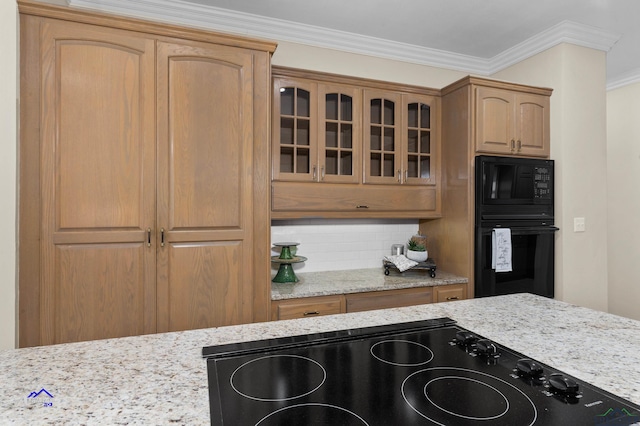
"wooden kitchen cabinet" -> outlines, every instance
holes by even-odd
[[[441,158],[444,175],[441,186],[442,200],[441,209],[442,217],[437,220],[420,220],[420,233],[429,236],[429,256],[438,259],[438,267],[460,276],[470,277],[466,297],[474,297],[475,185],[475,156],[482,154],[548,158],[550,150],[549,106],[552,89],[505,82],[470,76],[457,81],[441,89],[441,152]]]
[[[218,326],[268,319],[269,296],[268,125],[269,61],[272,44],[36,3],[21,0],[21,104],[20,277],[20,347]]]
[[[442,302],[453,301],[458,300],[462,300],[467,298],[467,284],[450,284],[452,285],[438,286],[433,286],[433,301],[437,303]]]
[[[437,91],[423,88],[314,72],[273,67],[272,170],[272,218],[278,219],[314,216],[347,218],[364,217],[439,217],[439,136],[437,125],[439,120]]]
[[[350,312],[359,312],[372,310],[403,307],[462,299],[467,297],[467,284],[449,284],[439,286],[419,287],[400,289],[341,294],[325,296],[309,297],[281,300],[275,300],[271,302],[271,320],[280,320]]]
[[[479,86],[476,90],[476,117],[477,121],[476,136],[476,151],[484,153],[544,157],[548,158],[549,152],[550,130],[549,126],[550,114],[549,107],[550,101],[548,95],[525,93],[516,91]]]
[[[272,320],[281,320],[319,316],[343,313],[345,312],[345,299],[343,295],[334,295],[330,296],[323,296],[293,299],[276,301],[272,301],[272,308],[271,310]]]
[[[325,84],[310,80],[286,78],[275,78],[273,84],[274,95],[273,112],[273,150],[272,167],[274,180],[327,183],[357,183],[360,179],[360,143],[353,143],[360,140],[360,128],[361,100],[360,89],[336,84]]]
[[[433,287],[421,287],[417,288],[413,288],[393,290],[378,291],[362,293],[346,294],[346,312],[356,312],[379,309],[402,307],[423,304],[427,304],[432,302],[432,291]]]
[[[364,90],[365,117],[364,134],[365,159],[364,182],[396,185],[403,184],[427,185],[437,183],[432,170],[437,170],[437,162],[435,138],[431,125],[435,122],[436,98],[431,96],[372,90]]]

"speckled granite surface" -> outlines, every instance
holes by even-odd
[[[280,300],[294,298],[340,294],[387,290],[418,287],[434,286],[452,284],[467,283],[468,279],[445,272],[436,270],[436,277],[431,278],[427,271],[415,270],[410,270],[400,273],[396,270],[390,270],[388,277],[384,273],[384,267],[352,270],[297,273],[299,283],[272,283],[271,300]]]
[[[57,424],[72,425],[164,425],[168,424],[209,425],[209,414],[206,364],[201,355],[202,346],[265,338],[385,324],[448,316],[458,321],[460,325],[631,401],[640,404],[640,322],[527,294],[520,294],[384,310],[264,323],[35,348],[0,351],[0,424],[33,425]],[[54,396],[49,398],[45,393],[29,400],[28,395],[44,388]]]

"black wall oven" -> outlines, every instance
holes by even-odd
[[[525,292],[554,298],[554,247],[555,233],[558,229],[554,224],[554,160],[531,159],[490,156],[477,156],[475,162],[476,209],[475,226],[475,296],[480,297]],[[506,268],[495,267],[497,253],[508,256]],[[497,233],[504,235],[504,230],[508,230],[506,239],[496,239]]]

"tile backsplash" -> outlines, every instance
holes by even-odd
[[[312,272],[332,270],[342,270],[380,267],[383,256],[391,254],[391,244],[406,243],[410,237],[418,232],[418,220],[346,219],[307,219],[303,220],[273,220],[271,226],[271,244],[281,242],[296,242],[300,243],[297,247],[298,254],[307,258],[306,262],[294,265],[294,271],[299,272]],[[274,275],[278,265],[272,263]],[[272,251],[272,255],[278,255],[278,251]]]

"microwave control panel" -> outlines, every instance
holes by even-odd
[[[547,167],[535,167],[534,174],[534,197],[538,199],[550,199],[552,196],[552,172],[551,168]]]

